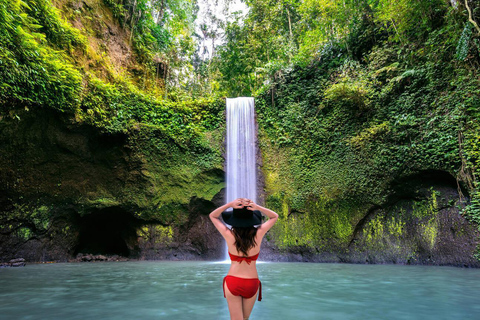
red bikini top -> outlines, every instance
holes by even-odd
[[[242,256],[238,256],[234,255],[229,252],[228,251],[231,261],[235,261],[241,263],[242,261],[246,261],[248,265],[249,263],[250,265],[251,261],[255,261],[258,259],[259,253],[255,254],[257,255],[246,257]]]

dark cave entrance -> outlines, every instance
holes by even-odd
[[[89,214],[79,218],[78,225],[79,234],[78,243],[73,254],[84,253],[110,255],[118,255],[127,257],[136,255],[137,247],[137,236],[136,229],[139,224],[139,220],[121,208],[115,207],[95,210]]]

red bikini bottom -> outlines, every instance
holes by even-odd
[[[261,285],[261,281],[257,278],[242,278],[228,275],[224,278],[223,282],[224,298],[225,296],[225,283],[232,294],[236,296],[241,296],[246,299],[253,297],[256,293],[258,289],[259,292],[258,301],[262,301]]]

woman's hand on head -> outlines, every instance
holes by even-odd
[[[230,206],[235,209],[240,209],[244,207],[245,205],[245,199],[243,198],[238,198],[230,202]]]
[[[257,204],[250,200],[247,201],[249,201],[247,205],[246,206],[248,210],[260,210],[258,205]]]

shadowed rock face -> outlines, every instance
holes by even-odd
[[[412,180],[405,180],[411,186],[409,194],[405,194],[401,197],[392,197],[389,203],[370,212],[359,225],[350,245],[349,249],[355,252],[354,259],[360,262],[381,263],[430,264],[438,265],[479,266],[478,261],[473,257],[478,243],[478,228],[466,220],[460,213],[459,194],[457,188],[438,180],[430,180],[427,172],[422,182],[416,185],[412,184]]]
[[[75,227],[78,231],[77,242],[74,252],[75,256],[80,253],[90,253],[110,256],[117,255],[133,259],[164,260],[219,260],[223,253],[223,240],[211,223],[205,211],[214,207],[212,202],[193,198],[188,209],[189,214],[187,222],[182,225],[162,225],[155,221],[144,221],[135,217],[131,214],[115,207],[103,209],[99,212],[94,212],[83,217],[78,217]],[[201,203],[202,209],[198,208]]]
[[[113,207],[98,210],[77,219],[76,225],[78,234],[78,241],[74,251],[74,255],[85,252],[97,254],[103,254],[118,255],[128,257],[134,257],[138,255],[137,233],[136,231],[138,227],[142,226],[142,221],[120,208]]]
[[[359,262],[383,263],[430,264],[441,265],[478,266],[478,261],[473,257],[478,243],[478,228],[467,220],[460,214],[463,206],[460,197],[467,193],[459,187],[455,179],[447,172],[428,170],[402,179],[392,184],[392,193],[385,204],[372,209],[357,226],[349,247],[354,252],[353,259]]]
[[[223,249],[217,250],[217,244],[222,238],[208,220],[208,213],[214,208],[223,187],[224,172],[217,168],[198,169],[187,156],[177,155],[183,171],[179,172],[174,166],[167,166],[170,155],[161,150],[155,161],[149,161],[129,134],[107,135],[88,127],[69,125],[62,115],[45,110],[38,114],[25,114],[21,121],[3,119],[0,124],[0,262],[23,256],[28,261],[68,261],[80,253],[115,255],[141,259],[213,259],[221,256]]]

